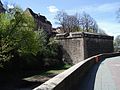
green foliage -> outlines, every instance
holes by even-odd
[[[39,45],[38,50],[40,51],[42,51],[45,49],[47,42],[46,38],[47,40],[47,35],[43,29],[38,29],[38,31],[35,31],[36,37],[35,36],[37,43],[38,47]],[[43,50],[41,50],[42,48]]]
[[[7,18],[8,15],[0,14],[0,61],[3,60],[5,61],[6,60],[10,58],[11,57],[13,57],[6,53],[9,52],[12,48],[11,46],[10,48],[11,42],[8,38],[7,31],[7,29],[10,23],[10,19],[9,21]],[[8,43],[9,41],[9,45]]]
[[[34,22],[33,18],[30,17],[24,14],[23,12],[15,11],[14,16],[15,17],[11,16],[10,18],[10,15],[11,13],[0,14],[0,62],[2,67],[3,63],[10,61],[13,57],[14,59],[14,52],[18,52],[20,54],[25,53],[29,53],[36,54],[38,52],[38,48],[37,50],[38,45],[36,39],[36,33],[33,31],[34,27]]]
[[[71,31],[74,32],[82,32],[82,29],[80,27],[76,26],[75,25]]]
[[[19,11],[15,11],[14,16],[9,17],[11,13],[1,14],[0,17],[0,67],[5,68],[9,68],[13,67],[18,68],[26,68],[39,66],[40,64],[44,64],[45,61],[42,61],[43,58],[57,58],[58,49],[58,45],[54,39],[55,38],[50,38],[48,42],[47,39],[48,39],[47,34],[44,30],[40,30],[34,31],[34,22],[33,18],[29,16],[24,13]]]
[[[48,52],[50,53],[47,55],[51,55],[51,57],[56,57],[59,51],[58,50],[59,45],[57,41],[56,42],[54,38],[50,38],[50,41],[49,41],[47,50],[50,50]]]
[[[44,30],[40,29],[41,30],[35,31],[36,35],[36,37],[37,43],[39,47],[38,48],[39,52],[38,50],[39,55],[43,55],[44,58],[48,58],[52,57],[53,58],[57,55],[58,49],[58,44],[56,40],[54,38],[50,37],[49,40],[50,41],[47,41],[47,37],[48,39],[47,34]]]
[[[19,7],[14,7],[14,8],[10,10],[8,9],[7,13],[1,14],[0,15],[0,67],[10,69],[14,69],[12,68],[19,69],[30,69],[39,67],[44,65],[47,61],[45,61],[45,58],[50,58],[49,60],[50,64],[52,63],[51,58],[53,58],[53,61],[56,62],[58,55],[59,50],[58,49],[59,45],[58,44],[55,40],[54,38],[49,38],[47,34],[44,30],[41,29],[35,30],[35,27],[34,18],[23,12],[22,9],[18,8]]]

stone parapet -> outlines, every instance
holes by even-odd
[[[82,80],[84,77],[89,71],[92,67],[94,67],[95,64],[97,64],[106,58],[118,56],[120,56],[120,53],[103,53],[105,54],[100,54],[89,58],[83,61],[82,61],[75,65],[70,68],[62,73],[54,77],[46,82],[32,90],[76,90],[76,89],[79,84],[80,87],[80,82],[84,82]]]

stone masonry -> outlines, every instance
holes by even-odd
[[[67,32],[65,35],[65,33],[63,34],[57,34],[56,37],[60,44],[62,48],[63,54],[63,60],[71,64],[75,64],[85,59],[94,55],[100,54],[103,53],[109,53],[113,52],[113,38],[112,36],[102,35],[90,33],[84,32],[76,32],[72,33],[69,34]]]

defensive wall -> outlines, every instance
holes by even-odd
[[[103,53],[105,54],[101,54],[94,56],[82,61],[75,65],[70,68],[62,73],[54,77],[46,82],[32,90],[76,90],[76,87],[81,84],[79,83],[82,82],[82,78],[87,74],[87,71],[88,73],[90,69],[96,64],[97,64],[106,58],[117,56],[119,56],[120,54],[120,53]]]
[[[57,34],[56,37],[61,46],[63,55],[63,60],[69,63],[74,64],[75,64],[85,59],[98,54],[105,53],[109,53],[113,52],[113,38],[112,36],[104,35],[90,33],[84,32],[80,33],[82,32],[75,32],[73,33],[67,33],[61,34]]]

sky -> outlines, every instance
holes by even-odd
[[[69,14],[82,13],[83,11],[87,13],[96,20],[97,24],[98,24],[99,28],[103,29],[108,35],[115,36],[120,35],[120,23],[118,23],[117,16],[116,11],[117,13],[118,8],[120,8],[120,0],[0,0],[4,3],[8,5],[8,7],[13,7],[12,5],[14,4],[19,6],[24,10],[29,7],[30,8],[36,13],[41,13],[39,14],[44,15],[46,16],[48,20],[50,20],[53,26],[53,27],[57,27],[59,25],[55,24],[56,20],[54,19],[57,12],[63,10]]]

